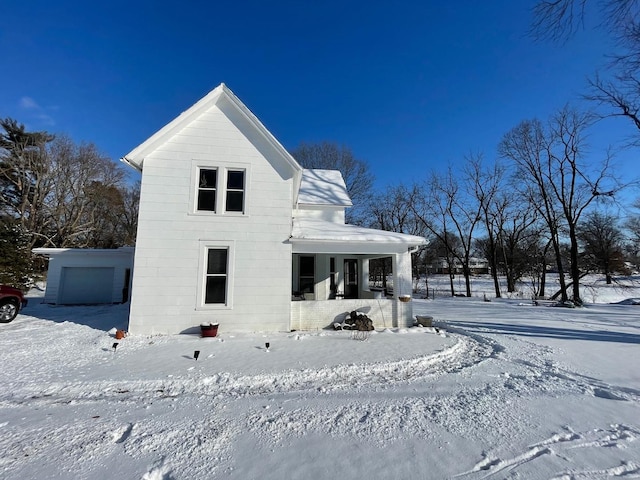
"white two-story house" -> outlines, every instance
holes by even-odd
[[[424,242],[424,238],[345,225],[345,209],[352,205],[340,171],[304,170],[239,99],[223,83],[121,159],[142,173],[139,220],[132,281],[129,330],[132,334],[197,332],[202,322],[219,323],[221,331],[280,331],[320,329],[342,320],[345,313],[357,309],[366,313],[377,327],[412,325],[411,290],[411,251]],[[368,260],[383,257],[393,258],[393,297],[382,297],[368,287]]]

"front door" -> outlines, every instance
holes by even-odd
[[[359,287],[358,282],[358,263],[356,259],[344,259],[344,298],[349,299],[357,299]]]

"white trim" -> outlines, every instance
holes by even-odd
[[[225,84],[221,83],[220,85],[207,94],[192,106],[163,127],[121,159],[125,163],[142,172],[145,158],[185,126],[189,124],[203,112],[214,105],[221,107],[223,103],[230,105],[280,154],[296,173],[298,185],[302,169],[298,163],[260,121]]]
[[[234,276],[235,258],[235,241],[230,241],[199,240],[199,254],[198,277],[196,306],[195,310],[229,310],[233,309]],[[205,291],[207,262],[208,258],[207,253],[209,249],[227,249],[228,254],[227,259],[226,304],[204,304],[205,295]]]
[[[418,246],[428,244],[424,238],[416,236],[387,231],[372,229],[318,219],[302,218],[293,218],[291,241],[293,253],[324,253],[363,254],[367,255],[376,254],[404,253],[411,250]]]
[[[242,217],[249,216],[248,208],[250,191],[251,164],[247,163],[229,162],[213,162],[207,159],[193,159],[191,163],[191,174],[189,200],[188,215],[205,216],[219,216]],[[217,170],[216,199],[216,207],[215,211],[197,210],[200,171],[201,169]],[[244,181],[244,189],[243,208],[243,212],[226,212],[227,175],[229,171],[244,171],[245,176]]]

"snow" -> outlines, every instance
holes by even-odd
[[[368,228],[328,221],[320,219],[303,217],[293,219],[292,240],[308,240],[322,242],[352,242],[378,244],[386,245],[389,244],[404,244],[413,246],[425,244],[425,238],[417,236],[382,230]]]
[[[301,182],[298,197],[298,203],[305,205],[321,205],[346,206],[352,206],[352,202],[347,190],[343,177],[340,171],[336,170],[316,169],[304,169],[302,172]]]
[[[592,278],[587,307],[570,309],[550,306],[550,301],[534,306],[525,293],[505,299],[482,300],[492,292],[488,279],[474,279],[474,298],[413,299],[414,314],[433,316],[435,328],[419,327],[376,331],[365,341],[354,340],[348,331],[234,334],[221,325],[218,338],[191,336],[130,336],[115,341],[115,330],[126,328],[127,306],[57,307],[40,304],[41,292],[31,292],[28,307],[12,323],[0,325],[0,479],[137,479],[164,480],[188,478],[242,479],[481,478],[564,479],[640,478],[640,307],[624,300],[640,297],[640,288],[609,286]]]

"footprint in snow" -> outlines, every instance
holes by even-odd
[[[142,480],[173,480],[176,478],[172,476],[170,467],[164,463],[163,459],[159,464],[157,464],[142,476]]]
[[[113,442],[117,444],[125,442],[130,436],[134,426],[134,425],[130,423],[117,429],[112,432]]]
[[[615,394],[610,390],[596,387],[597,388],[593,388],[593,396],[600,398],[612,400],[623,401],[627,401],[627,399],[622,397]]]

